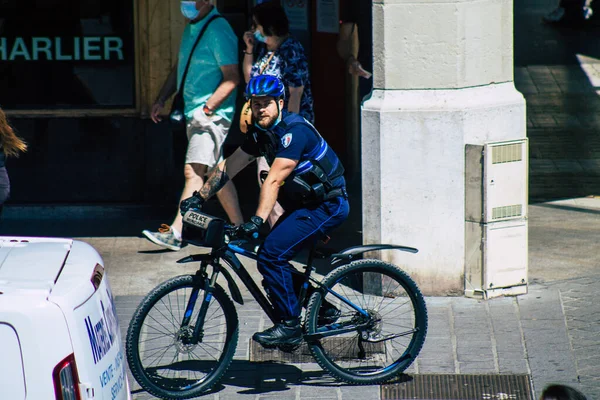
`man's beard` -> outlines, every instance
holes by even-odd
[[[267,130],[273,127],[279,116],[279,114],[277,115],[272,117],[259,119],[257,118],[256,124],[261,128],[265,130]]]

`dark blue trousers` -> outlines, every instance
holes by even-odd
[[[312,245],[325,234],[338,226],[347,218],[349,211],[349,205],[347,199],[339,197],[328,201],[313,209],[302,208],[281,217],[284,221],[278,222],[266,238],[258,254],[258,268],[264,278],[265,287],[279,317],[284,320],[299,316],[301,309],[294,287],[292,273],[294,268],[289,261],[303,248]]]

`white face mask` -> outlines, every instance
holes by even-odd
[[[182,15],[186,18],[190,20],[195,20],[198,16],[200,13],[200,11],[196,9],[196,2],[194,1],[181,1],[180,7]]]

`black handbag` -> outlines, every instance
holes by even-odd
[[[191,50],[188,58],[178,90],[174,97],[169,115],[169,120],[173,131],[185,131],[186,127],[186,119],[184,109],[184,100],[183,98],[184,86],[191,61],[191,59],[196,48],[208,26],[212,21],[218,18],[223,18],[219,15],[213,15],[205,24],[199,34]]]

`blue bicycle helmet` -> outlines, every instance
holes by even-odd
[[[245,96],[248,100],[253,97],[268,96],[276,98],[283,98],[285,95],[285,88],[283,82],[278,77],[271,75],[257,75],[248,82],[245,92]]]

